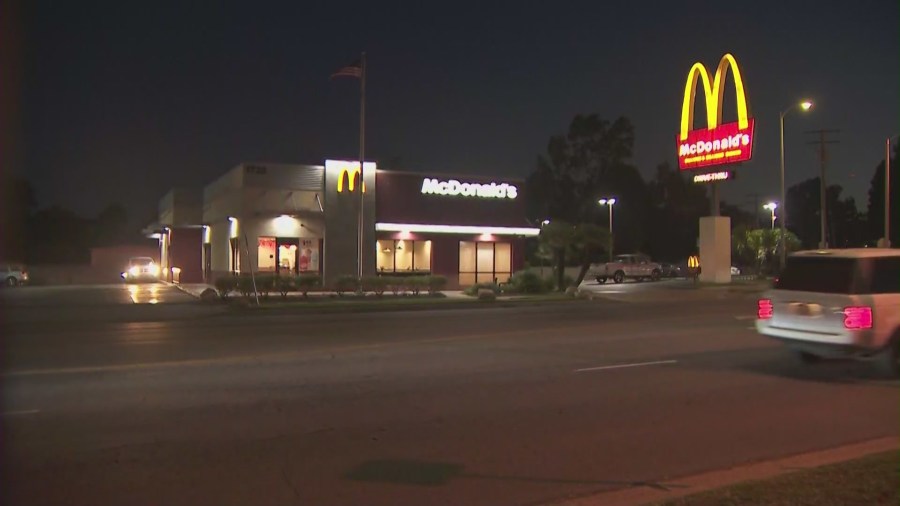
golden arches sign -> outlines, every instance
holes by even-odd
[[[344,193],[345,187],[348,192],[356,192],[357,185],[361,183],[362,193],[366,193],[366,186],[363,180],[359,162],[338,160],[326,160],[325,168],[328,173],[337,173],[336,178],[336,189],[338,193]],[[366,171],[375,170],[374,164],[367,162],[365,166]]]
[[[725,54],[720,60],[712,80],[707,69],[701,62],[694,63],[688,74],[684,90],[680,128],[678,138],[679,167],[683,170],[723,164],[742,162],[750,159],[752,152],[753,130],[754,123],[748,112],[748,105],[742,75],[736,59],[730,54]],[[730,68],[736,92],[737,122],[722,124],[722,108],[726,78]],[[702,85],[706,109],[706,128],[693,129],[695,101],[698,84]]]

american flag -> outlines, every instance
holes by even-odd
[[[339,69],[331,75],[331,78],[344,77],[362,78],[362,67],[361,62],[358,58],[356,61],[350,64]]]

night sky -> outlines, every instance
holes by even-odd
[[[325,158],[356,158],[358,146],[358,84],[354,79],[329,81],[329,74],[368,51],[368,158],[384,161],[395,158],[407,170],[527,176],[551,135],[564,132],[574,114],[596,112],[609,119],[625,114],[636,125],[635,163],[647,177],[666,159],[676,166],[675,143],[686,71],[697,60],[714,69],[723,52],[733,52],[741,65],[757,133],[754,159],[740,168],[738,180],[723,186],[725,200],[748,206],[757,192],[761,201],[778,195],[778,111],[806,96],[817,102],[811,114],[790,114],[786,130],[788,184],[818,175],[817,158],[806,129],[840,128],[829,165],[828,182],[843,185],[864,209],[870,177],[883,155],[884,138],[900,132],[900,9],[896,0],[864,0],[853,2],[535,2],[529,6],[507,1],[506,7],[453,3],[413,7],[413,3],[267,2],[123,2],[29,0],[21,3],[21,111],[23,156],[15,168],[34,182],[41,205],[59,204],[90,216],[112,201],[120,201],[139,219],[151,219],[159,199],[171,186],[203,186],[243,160],[321,164]],[[726,90],[725,120],[734,120],[733,86]]]

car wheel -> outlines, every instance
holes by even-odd
[[[12,287],[14,287],[18,285],[18,280],[14,277],[11,276],[7,278],[5,282],[7,286]]]
[[[893,378],[900,376],[900,331],[897,331],[887,347],[876,356],[876,363],[880,371],[886,375]]]
[[[613,276],[613,281],[618,284],[620,284],[624,282],[625,276],[624,272],[622,271],[616,271]]]
[[[658,270],[653,270],[650,277],[651,281],[659,281],[659,280],[661,276],[661,272]]]
[[[816,364],[822,361],[822,358],[816,355],[806,352],[798,351],[794,353],[799,360],[803,364],[811,365]]]
[[[601,277],[597,276],[596,279],[597,283],[602,284],[604,284],[607,280],[607,278],[605,277]]]

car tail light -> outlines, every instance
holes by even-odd
[[[873,326],[873,317],[872,308],[867,306],[853,306],[844,308],[844,328],[851,330],[871,329]]]
[[[771,299],[758,299],[758,311],[757,313],[758,319],[772,319],[774,311],[773,304]]]

